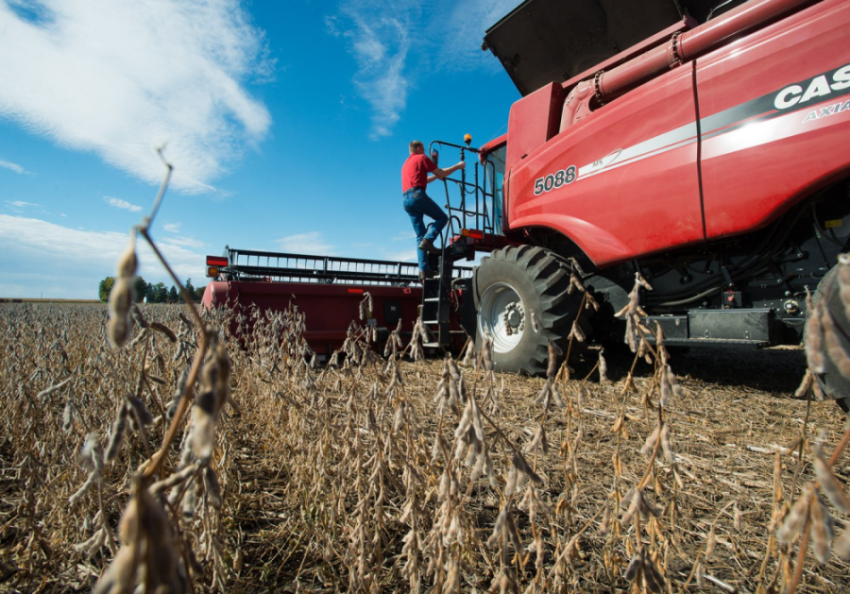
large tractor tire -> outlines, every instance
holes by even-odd
[[[485,333],[494,339],[494,365],[497,371],[522,373],[537,375],[544,373],[548,362],[548,339],[563,344],[563,339],[568,335],[581,298],[579,291],[569,294],[569,272],[564,263],[547,250],[532,246],[511,247],[495,251],[488,257],[483,258],[475,273],[473,287],[477,314],[476,347],[480,351]],[[531,315],[533,311],[539,330],[533,331]]]
[[[850,322],[847,318],[837,283],[838,266],[834,266],[820,281],[816,290],[812,297],[815,305],[821,301],[827,293],[827,288],[832,285],[826,306],[835,322],[843,331],[838,333],[839,340],[846,352],[850,352],[850,341],[845,337],[850,336]],[[825,359],[825,372],[816,377],[827,397],[835,400],[845,413],[850,411],[850,380],[842,375],[828,355]]]

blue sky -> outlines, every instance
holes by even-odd
[[[149,211],[164,171],[154,149],[165,142],[165,155],[175,168],[172,184],[151,232],[181,277],[204,285],[204,256],[231,247],[411,261],[416,259],[409,220],[401,207],[400,172],[410,139],[460,141],[469,132],[476,147],[505,132],[509,108],[520,96],[494,56],[479,49],[486,29],[518,4],[520,0],[324,1],[137,0],[128,3],[111,0],[0,0],[0,281],[0,297],[96,298],[98,281],[113,273],[118,255],[125,249],[129,230]],[[168,281],[164,272],[143,249],[140,273],[150,282]],[[441,166],[456,162],[457,154],[442,153]]]

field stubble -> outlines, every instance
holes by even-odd
[[[793,398],[807,365],[803,351],[707,351],[669,357],[679,383],[654,349],[632,369],[632,357],[607,357],[608,381],[601,382],[593,348],[548,380],[492,374],[479,353],[479,367],[437,359],[418,361],[378,357],[364,327],[353,326],[344,363],[323,368],[313,365],[301,334],[306,322],[294,308],[271,316],[250,309],[206,315],[219,348],[213,349],[195,403],[152,486],[138,478],[159,445],[199,341],[200,330],[174,306],[142,306],[148,329],[122,349],[111,349],[105,337],[106,311],[103,306],[3,304],[0,313],[0,591],[66,592],[91,589],[102,575],[99,592],[119,592],[121,555],[132,552],[132,578],[149,585],[157,571],[170,591],[196,590],[257,591],[586,591],[700,591],[783,592],[799,575],[798,592],[841,592],[850,581],[850,565],[828,553],[820,564],[811,554],[800,565],[797,543],[808,544],[808,525],[828,508],[807,487],[814,479],[818,438],[828,457],[844,432],[846,420],[834,403]],[[204,417],[203,398],[223,376],[228,382],[226,398]],[[805,499],[805,526],[780,542],[776,537]],[[850,480],[850,454],[845,452],[831,468],[843,489]],[[836,539],[847,539],[848,515],[829,507]],[[248,339],[238,344],[228,331],[239,323]],[[813,530],[815,556],[824,545]]]

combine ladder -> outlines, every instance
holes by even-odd
[[[493,162],[486,161],[482,163],[475,162],[470,177],[465,170],[461,170],[460,179],[450,178],[442,181],[446,192],[445,205],[449,221],[443,236],[443,249],[441,255],[429,255],[429,269],[439,271],[438,276],[424,281],[421,317],[433,339],[423,346],[447,349],[451,346],[453,336],[467,334],[463,329],[451,330],[453,315],[452,290],[455,277],[472,277],[472,270],[467,267],[456,267],[453,263],[467,258],[470,253],[477,250],[486,252],[504,245],[504,237],[496,234],[495,210],[496,192],[495,188],[496,170]],[[468,138],[465,146],[441,141],[432,142],[429,146],[429,153],[433,162],[438,163],[439,149],[459,149],[461,161],[469,155],[478,155],[478,149],[470,147]],[[467,242],[468,232],[471,228],[476,231],[477,247]],[[449,190],[449,182],[458,189],[459,197],[453,202]]]
[[[421,317],[431,337],[431,341],[423,344],[424,347],[440,348],[448,350],[452,343],[453,336],[466,336],[466,331],[462,329],[452,330],[452,321],[455,313],[452,298],[453,283],[462,278],[470,278],[472,273],[471,269],[467,267],[454,267],[453,250],[448,249],[441,255],[429,255],[430,269],[439,271],[438,275],[424,281],[423,285]]]
[[[432,342],[424,343],[424,347],[447,348],[451,340],[451,332],[450,328],[452,314],[451,287],[453,272],[453,264],[449,259],[432,254],[429,258],[432,269],[440,270],[437,276],[423,281],[423,296],[421,316],[424,324],[431,334]]]

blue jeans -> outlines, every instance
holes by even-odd
[[[403,193],[403,204],[405,211],[409,214],[416,237],[418,256],[419,269],[429,271],[428,254],[418,247],[423,239],[427,239],[433,242],[438,237],[448,221],[447,214],[428,196],[423,188],[413,188]],[[435,220],[426,228],[423,220],[425,214]]]

